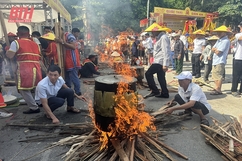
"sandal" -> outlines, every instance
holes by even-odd
[[[214,91],[209,94],[211,95],[222,95],[223,93],[222,92]]]
[[[67,112],[74,113],[80,113],[81,111],[81,110],[74,107],[67,107]]]
[[[200,124],[204,125],[209,126],[209,121],[206,119],[202,119]]]

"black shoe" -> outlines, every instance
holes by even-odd
[[[161,93],[161,94],[154,97],[161,98],[169,98],[169,94],[167,93],[168,94]]]
[[[39,113],[40,111],[40,109],[34,110],[30,109],[26,111],[23,111],[24,114],[28,114]]]
[[[194,78],[200,78],[202,76],[198,74],[194,76],[196,77]]]
[[[192,73],[192,76],[196,76],[197,75]]]
[[[156,93],[152,92],[151,93],[145,96],[144,95],[144,99],[151,97],[160,95],[160,93]]]

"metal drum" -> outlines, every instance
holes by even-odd
[[[138,81],[138,82],[142,82],[142,79],[144,79],[144,67],[142,66],[131,66],[131,68],[133,68],[136,72],[137,77],[136,75],[136,77]]]
[[[108,128],[110,125],[114,127],[115,113],[114,109],[115,103],[114,97],[117,92],[117,90],[119,82],[124,82],[128,84],[129,84],[129,89],[134,91],[135,93],[136,89],[136,85],[137,79],[132,77],[128,77],[128,78],[121,75],[108,75],[106,76],[101,76],[96,78],[95,81],[94,102],[95,121],[97,126],[99,126],[100,129],[104,131],[109,131]]]

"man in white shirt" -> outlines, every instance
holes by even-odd
[[[211,109],[210,105],[207,101],[207,99],[204,93],[200,87],[196,84],[192,82],[192,75],[191,73],[187,71],[183,71],[183,72],[179,74],[179,75],[175,77],[177,78],[179,83],[178,93],[179,94],[175,95],[174,99],[169,102],[168,101],[168,105],[171,105],[175,100],[180,106],[171,107],[166,109],[166,113],[169,114],[176,110],[186,110],[183,112],[178,113],[180,114],[188,114],[192,115],[192,112],[199,115],[202,124],[209,126],[209,122],[204,115],[208,114]]]
[[[233,77],[232,82],[232,86],[231,91],[233,96],[238,97],[240,97],[240,95],[242,92],[242,91],[237,92],[238,84],[242,76],[242,22],[239,22],[241,23],[237,26],[240,28],[240,33],[237,33],[235,36],[235,52],[233,62],[233,70],[232,75]]]
[[[143,46],[145,47],[145,51],[146,63],[149,64],[149,61],[150,57],[153,53],[153,43],[152,39],[149,35],[149,33],[146,33],[145,35],[145,39],[146,40],[142,41]]]
[[[201,77],[201,67],[200,69],[201,55],[202,53],[205,48],[206,44],[205,36],[205,32],[201,30],[198,30],[193,33],[194,35],[195,33],[196,37],[193,42],[194,48],[192,54],[192,75],[196,77],[194,78],[197,78]]]
[[[180,39],[183,43],[184,44],[185,58],[186,62],[189,62],[188,49],[188,42],[187,37],[190,35],[188,33],[184,35],[183,36],[183,31],[184,30],[180,29],[178,31],[179,36],[180,34]]]
[[[170,53],[170,40],[167,35],[166,32],[166,28],[162,28],[157,31],[152,31],[152,35],[155,36],[156,36],[156,42],[154,45],[154,49],[153,54],[154,60],[152,64],[146,72],[145,75],[146,79],[150,89],[151,89],[151,93],[143,97],[146,98],[155,96],[161,98],[169,98],[169,90],[168,92],[165,76],[165,72],[168,70]],[[156,72],[157,76],[162,91],[161,94],[159,90],[157,87],[153,76]]]
[[[47,73],[47,77],[46,77],[39,82],[36,88],[35,97],[37,104],[42,105],[45,111],[46,115],[46,117],[52,119],[52,123],[54,124],[58,124],[60,122],[57,118],[53,113],[53,111],[60,107],[65,103],[65,99],[67,99],[67,112],[78,113],[80,113],[80,110],[74,107],[74,96],[78,97],[77,98],[85,101],[85,99],[83,96],[79,96],[75,94],[75,92],[66,85],[64,80],[63,79],[60,75],[61,74],[61,70],[59,66],[55,65],[51,65],[48,69]]]

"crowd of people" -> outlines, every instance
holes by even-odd
[[[80,48],[78,48],[78,41],[80,30],[76,28],[73,28],[71,33],[65,32],[62,29],[60,33],[60,37],[55,37],[55,28],[45,27],[42,37],[38,31],[34,31],[31,36],[28,26],[19,26],[17,30],[17,34],[10,33],[8,34],[10,46],[2,44],[1,63],[3,63],[5,59],[11,59],[13,63],[17,65],[16,67],[11,66],[7,67],[12,70],[11,77],[16,79],[16,84],[18,92],[20,93],[30,109],[23,112],[25,114],[39,113],[40,111],[39,107],[43,107],[47,118],[51,118],[53,123],[60,123],[53,113],[54,110],[63,105],[67,98],[67,112],[80,113],[80,110],[74,107],[74,97],[85,101],[85,99],[82,95],[81,90],[81,85],[78,74],[81,67],[80,54]],[[64,73],[64,78],[61,77],[61,70],[59,66],[58,59],[57,44],[61,47],[65,48],[64,53],[65,57],[64,62],[65,66]],[[9,116],[9,114],[5,114],[1,112],[1,116]],[[33,97],[32,92],[36,87],[35,94]],[[74,85],[74,90],[70,89],[72,84]]]
[[[85,77],[90,78],[94,75],[101,75],[97,68],[97,53],[101,60],[102,56],[106,56],[106,60],[113,61],[125,61],[133,65],[148,65],[148,69],[145,74],[146,79],[151,92],[143,97],[146,99],[154,96],[160,98],[169,98],[169,92],[167,88],[166,77],[166,72],[171,71],[177,76],[180,87],[179,86],[178,94],[170,103],[175,101],[182,105],[175,108],[170,108],[167,113],[180,109],[185,109],[185,114],[192,111],[201,117],[201,123],[208,125],[209,124],[204,116],[212,108],[207,102],[205,96],[197,86],[191,82],[193,76],[200,79],[202,67],[204,70],[203,80],[209,84],[209,76],[212,72],[212,77],[216,85],[210,95],[218,95],[222,94],[222,83],[225,76],[225,67],[228,54],[231,50],[234,54],[233,65],[233,79],[232,83],[231,94],[236,97],[240,97],[242,90],[242,86],[237,92],[238,83],[241,82],[242,58],[241,52],[242,48],[242,38],[241,33],[237,33],[232,41],[231,40],[234,34],[225,26],[221,26],[212,31],[206,31],[198,30],[191,33],[184,33],[183,30],[173,31],[168,28],[159,26],[158,24],[154,23],[140,34],[119,35],[115,37],[106,38],[104,43],[99,43],[94,50],[88,56],[83,63],[79,56],[84,50],[83,45],[83,41],[79,41],[80,30],[76,28],[72,29],[71,33],[65,32],[61,28],[60,37],[56,37],[54,28],[49,27],[45,27],[43,36],[36,30],[30,36],[29,29],[25,26],[18,27],[17,35],[10,33],[8,35],[10,46],[2,43],[2,48],[0,60],[0,73],[4,70],[2,65],[5,59],[11,59],[16,62],[17,66],[15,69],[9,68],[10,76],[16,79],[18,90],[26,102],[29,108],[24,114],[36,113],[40,112],[39,107],[43,106],[47,118],[51,118],[53,123],[58,123],[59,121],[53,113],[54,110],[62,106],[67,98],[67,112],[79,113],[81,111],[74,107],[74,96],[85,101],[85,99],[82,95],[81,90],[80,78]],[[61,77],[61,70],[59,65],[57,46],[65,47],[64,72],[64,78]],[[191,62],[192,72],[183,71],[183,61]],[[157,87],[154,80],[154,74],[156,74],[161,88],[161,92]],[[36,86],[35,97],[31,95]],[[242,22],[238,26],[242,32]],[[70,90],[73,83],[75,90]],[[188,41],[189,36],[194,41]]]
[[[240,62],[242,61],[241,54],[241,45],[240,41],[242,40],[240,33],[237,34],[230,31],[230,29],[223,25],[211,31],[196,30],[192,33],[184,33],[183,30],[173,31],[168,28],[159,26],[158,24],[154,23],[142,33],[139,35],[131,35],[127,36],[127,45],[130,53],[131,65],[137,65],[133,61],[139,60],[139,65],[145,64],[149,67],[145,74],[146,79],[151,92],[143,97],[146,99],[154,96],[160,98],[169,98],[169,92],[168,90],[165,76],[167,71],[172,71],[175,76],[176,74],[180,86],[178,91],[178,95],[171,101],[168,103],[170,104],[174,101],[178,102],[180,106],[168,109],[166,113],[171,113],[172,111],[184,109],[184,113],[189,113],[192,111],[200,116],[202,124],[209,125],[209,123],[205,116],[211,108],[207,101],[206,97],[198,85],[192,83],[192,78],[203,78],[204,83],[210,83],[209,76],[211,74],[215,84],[215,86],[210,95],[222,95],[222,84],[225,77],[225,66],[227,62],[227,57],[229,53],[234,53],[233,62],[233,79],[232,83],[231,94],[236,97],[240,97],[242,90],[237,91],[238,84],[241,80]],[[116,37],[114,41],[110,40],[106,41],[109,46],[109,52],[119,52],[122,57],[122,51],[116,49],[118,49],[114,44],[119,41],[119,37]],[[192,72],[183,71],[183,61],[191,62]],[[161,88],[161,92],[158,88],[154,80],[154,74],[156,74]],[[242,23],[238,26],[242,32]],[[204,69],[203,76],[201,74],[201,69]]]

